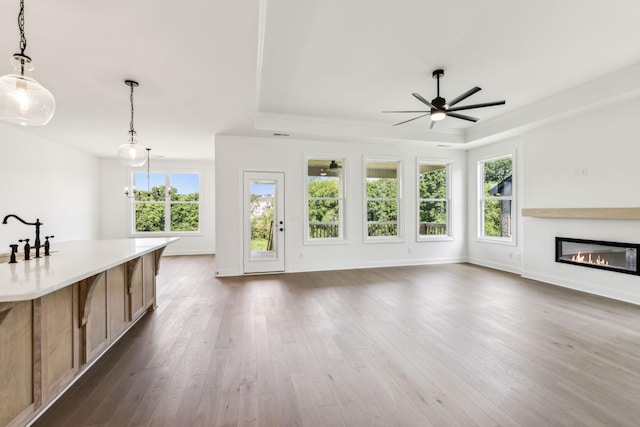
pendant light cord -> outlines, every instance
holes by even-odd
[[[24,76],[25,70],[25,63],[31,62],[31,58],[26,55],[25,52],[27,46],[27,42],[24,29],[24,0],[20,0],[20,8],[18,16],[18,23],[20,35],[20,53],[14,54],[15,60],[19,61],[20,67],[20,72],[21,76]]]
[[[147,191],[149,195],[150,193],[150,160],[149,160],[151,148],[146,148],[147,152]]]
[[[27,46],[27,42],[24,30],[24,0],[20,0],[20,9],[18,17],[18,22],[20,33],[20,48],[21,52],[20,55],[25,56],[25,51]]]
[[[130,130],[129,132],[132,136],[136,134],[134,127],[134,105],[133,96],[134,86],[135,85],[131,84],[130,100],[131,104],[131,115]]]

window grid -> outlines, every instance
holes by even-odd
[[[365,218],[365,240],[370,242],[379,241],[399,240],[401,236],[401,184],[400,180],[401,172],[401,164],[400,160],[365,159],[365,207],[366,211]]]
[[[170,172],[152,173],[132,172],[133,183],[145,182],[146,190],[135,189],[132,207],[132,234],[138,234],[172,234],[195,233],[200,231],[200,173],[174,173]],[[173,182],[172,178],[178,181],[178,177],[186,177],[195,182],[195,192],[187,194],[181,194],[176,186],[181,184]]]
[[[449,236],[449,187],[450,167],[449,163],[434,162],[428,161],[418,161],[418,197],[417,215],[418,219],[417,230],[418,240],[427,240]]]
[[[479,222],[478,237],[482,239],[506,242],[513,242],[513,213],[514,209],[513,202],[513,157],[511,154],[478,162],[479,192],[478,214]]]
[[[308,157],[306,163],[306,173],[307,179],[305,196],[306,200],[306,227],[305,242],[317,243],[342,241],[345,237],[344,224],[344,171],[345,161],[336,157],[329,158],[315,157]]]

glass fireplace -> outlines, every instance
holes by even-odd
[[[579,266],[602,269],[607,270],[636,275],[640,275],[637,264],[637,256],[640,245],[628,243],[589,240],[559,237],[556,237],[556,262],[572,264]]]

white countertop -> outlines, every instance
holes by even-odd
[[[50,256],[11,264],[5,263],[0,265],[0,302],[31,300],[37,298],[104,271],[145,254],[161,248],[179,239],[171,236],[171,238],[142,238],[103,240],[73,241],[56,243],[52,244]],[[45,252],[42,248],[41,254]]]

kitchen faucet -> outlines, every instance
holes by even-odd
[[[41,246],[40,237],[40,226],[44,224],[40,222],[39,218],[37,218],[35,223],[31,223],[27,222],[21,218],[14,214],[9,214],[4,217],[2,224],[7,224],[8,218],[13,217],[21,222],[26,225],[32,225],[36,227],[35,241],[33,247],[35,250],[35,258],[40,258],[40,250]]]

